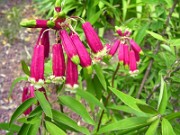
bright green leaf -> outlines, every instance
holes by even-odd
[[[167,120],[171,120],[176,118],[180,118],[180,112],[174,112],[176,113],[171,113],[163,117],[166,118]]]
[[[102,103],[100,103],[98,99],[93,95],[90,93],[89,92],[78,89],[77,92],[77,94],[83,98],[88,102],[91,104],[97,105],[98,106],[102,108],[102,109],[106,109],[105,108]]]
[[[163,118],[162,121],[161,125],[162,131],[162,135],[176,135],[173,129],[171,124],[170,123],[167,119]]]
[[[154,121],[149,127],[145,134],[146,135],[154,135],[156,131],[160,121],[160,119],[158,119]]]
[[[116,122],[111,123],[106,125],[101,128],[100,129],[98,133],[99,134],[110,132],[115,131],[120,131],[131,129],[133,128],[135,130],[139,129],[141,127],[147,126],[149,123],[146,121],[150,118],[146,117],[130,117],[132,118],[128,118],[121,120],[120,120]]]
[[[15,111],[12,116],[9,125],[10,123],[10,127],[14,121],[25,111],[33,104],[37,102],[38,101],[34,98],[29,98],[31,99],[28,99],[19,106]]]
[[[23,59],[21,62],[22,69],[25,74],[29,76],[30,76],[30,71],[27,65]]]
[[[48,131],[51,135],[66,135],[66,133],[61,129],[54,124],[48,121],[45,121],[45,124]]]
[[[149,35],[150,33],[150,35],[158,40],[162,41],[167,42],[162,36],[158,34],[151,31],[146,31]]]
[[[41,124],[41,120],[39,118],[39,122],[38,120],[35,124],[31,125],[30,129],[29,127],[28,135],[36,135],[38,131],[39,127],[40,129]]]
[[[0,123],[0,130],[4,130],[8,131],[17,132],[21,129],[20,128],[18,125],[12,124],[11,123],[11,127],[9,127],[9,123]]]
[[[28,135],[28,132],[31,125],[30,124],[26,124],[24,123],[21,127],[20,132],[19,130],[18,135]]]
[[[95,64],[94,67],[95,70],[98,78],[105,90],[107,89],[106,81],[104,76],[103,71],[100,65],[99,64]]]
[[[137,103],[137,105],[141,111],[146,112],[144,113],[154,114],[158,114],[158,111],[156,110],[152,107],[146,104],[141,104]]]
[[[90,124],[94,125],[95,123],[90,116],[90,115],[87,111],[86,109],[80,102],[69,96],[60,96],[59,99],[62,104],[67,106],[72,110],[83,118],[85,122],[89,123]]]
[[[45,97],[43,92],[37,91],[35,92],[35,96],[39,102],[41,107],[46,115],[47,116],[51,118],[52,118],[52,114],[51,107],[49,103]]]

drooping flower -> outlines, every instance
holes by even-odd
[[[26,101],[27,99],[35,97],[34,96],[34,87],[32,86],[28,86],[30,87],[24,87],[23,89],[22,98],[22,102]],[[32,106],[31,106],[23,113],[26,115],[28,115],[32,110]]]
[[[143,52],[139,45],[132,39],[130,39],[130,43],[133,50],[134,50],[140,54],[143,54]]]
[[[71,37],[72,40],[76,48],[80,59],[80,63],[82,67],[86,68],[91,67],[92,61],[88,52],[83,44],[80,39],[78,35],[77,34],[73,34]]]
[[[119,46],[120,42],[119,40],[116,40],[114,44],[112,46],[108,54],[109,54],[109,55],[111,59],[112,55],[113,57],[116,52]]]
[[[65,62],[64,55],[63,51],[62,46],[61,44],[54,44],[52,48],[52,63],[53,75],[56,77],[60,77],[65,76]]]
[[[137,65],[136,60],[135,53],[132,49],[129,53],[129,63],[130,73],[133,73],[137,72]]]
[[[71,39],[66,30],[62,30],[58,33],[60,33],[60,37],[62,41],[62,45],[64,46],[65,52],[66,52],[68,57],[76,64],[79,64],[80,62],[78,54],[76,49]]]
[[[121,42],[119,46],[118,58],[121,65],[124,65],[125,61],[124,48],[124,46]]]
[[[92,26],[89,22],[85,22],[82,26],[83,30],[85,34],[86,38],[87,41],[89,46],[93,52],[94,53],[96,54],[97,53],[102,51],[103,50],[103,46],[96,32]]]
[[[32,59],[30,67],[30,77],[33,78],[37,83],[39,80],[43,80],[44,78],[44,46],[42,45],[35,45],[34,50],[32,57]]]
[[[124,47],[124,64],[126,68],[129,66],[129,49],[128,45],[125,44]]]
[[[78,85],[78,72],[77,65],[72,62],[70,58],[68,58],[67,62],[66,77],[66,86],[73,89],[77,87]]]

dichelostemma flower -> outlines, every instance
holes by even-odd
[[[74,89],[78,87],[78,72],[77,65],[72,62],[70,58],[68,58],[67,62],[66,77],[66,86],[69,88]]]
[[[120,42],[119,40],[116,40],[114,44],[112,46],[108,54],[110,58],[115,55],[115,54],[118,49]]]
[[[143,54],[143,51],[142,50],[133,39],[130,39],[130,43],[133,50],[134,50],[140,54]]]
[[[137,67],[136,59],[135,54],[133,50],[132,49],[129,53],[129,64],[130,74],[135,73],[137,73],[138,72]]]
[[[124,48],[124,46],[121,42],[119,46],[118,58],[121,65],[124,65],[125,61]]]
[[[72,40],[75,46],[79,56],[80,60],[80,65],[84,68],[88,69],[90,74],[92,71],[92,66],[91,68],[92,61],[88,52],[83,44],[80,39],[78,35],[77,34],[73,34],[71,37]]]
[[[67,53],[67,55],[75,64],[79,64],[80,62],[78,54],[76,49],[71,39],[66,30],[62,30],[58,33],[60,33],[60,37],[62,41],[62,44],[64,48],[66,53]]]
[[[101,50],[102,52],[104,48],[96,32],[92,26],[89,22],[85,22],[82,26],[84,32],[86,37],[86,39],[90,48],[91,48],[92,52],[96,54],[101,52]],[[106,47],[105,48],[106,50]]]

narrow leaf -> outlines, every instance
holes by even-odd
[[[162,129],[162,135],[176,135],[173,129],[171,124],[170,123],[167,119],[163,118],[162,121],[161,127]]]
[[[9,91],[8,97],[10,97],[14,88],[17,83],[24,80],[28,80],[28,78],[26,77],[19,77],[17,78],[13,81]]]
[[[24,123],[21,127],[20,132],[19,130],[18,135],[27,135],[30,127],[31,125],[30,124],[26,124]]]
[[[154,114],[158,114],[158,111],[156,110],[152,107],[146,104],[141,104],[137,103],[137,105],[141,111],[146,112],[144,113]]]
[[[9,125],[9,123],[0,123],[0,130],[4,130],[8,131],[17,132],[21,129],[20,128],[18,125],[12,124],[10,128]]]
[[[48,121],[45,121],[45,124],[48,131],[51,135],[66,135],[66,133],[54,124]]]
[[[86,109],[80,102],[69,96],[60,96],[59,99],[62,104],[67,106],[72,110],[83,118],[85,122],[89,123],[90,124],[94,125],[95,123],[90,116],[90,115],[87,111]]]
[[[124,93],[114,88],[110,87],[109,87],[112,92],[125,104],[131,108],[137,111],[138,111],[142,112],[137,105],[137,103],[146,104],[144,103],[140,100],[136,99],[131,96]]]
[[[30,71],[27,65],[24,60],[21,60],[21,64],[23,72],[27,75],[30,76]]]
[[[147,126],[149,123],[146,121],[150,118],[146,117],[130,117],[132,118],[128,118],[115,122],[111,123],[106,125],[101,128],[100,129],[98,133],[99,134],[110,132],[115,131],[121,131],[130,129],[134,128],[134,130],[136,130],[140,128],[141,127]]]
[[[10,128],[12,124],[24,111],[25,111],[33,104],[37,102],[38,101],[34,98],[29,98],[31,99],[28,99],[19,106],[15,111],[12,116],[9,125],[10,123]]]
[[[90,134],[88,130],[84,127],[81,127],[77,125],[77,122],[76,122],[67,116],[63,113],[59,112],[56,110],[52,110],[53,116],[54,121],[56,121],[60,123],[62,123],[68,126],[69,126],[75,130],[87,135]]]
[[[154,135],[155,134],[160,121],[160,119],[158,119],[154,121],[149,127],[145,134],[146,135]]]
[[[180,118],[180,112],[174,112],[176,113],[172,113],[165,116],[163,117],[166,118],[168,120],[172,120],[176,118]]]
[[[95,96],[90,93],[89,92],[78,89],[77,92],[77,94],[83,98],[88,102],[91,104],[97,105],[98,106],[102,108],[102,109],[106,109],[105,108],[102,104],[101,102],[100,104],[100,102]]]
[[[98,78],[105,90],[107,89],[107,87],[105,79],[102,68],[101,67],[99,64],[95,64],[94,67],[95,70]]]
[[[31,125],[30,129],[29,127],[28,135],[36,135],[38,131],[39,127],[40,129],[41,120],[39,118],[39,122],[38,120],[35,124]]]
[[[166,84],[161,76],[161,82],[160,95],[158,103],[158,112],[162,114],[165,112],[167,105],[168,100],[167,91]]]
[[[52,118],[52,114],[51,107],[49,103],[45,97],[43,92],[37,91],[36,90],[35,95],[36,97],[39,102],[41,107],[46,115],[47,116],[51,118]]]
[[[158,40],[162,41],[167,42],[162,36],[158,34],[151,31],[146,31],[149,35],[150,33],[150,35]]]

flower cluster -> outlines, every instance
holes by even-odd
[[[110,58],[115,55],[116,52],[118,52],[118,58],[121,66],[125,66],[125,68],[129,68],[130,71],[129,71],[131,75],[136,75],[138,71],[137,67],[137,63],[141,60],[140,59],[139,55],[144,53],[143,52],[139,45],[132,39],[130,38],[131,32],[129,30],[125,30],[125,32],[122,32],[119,28],[116,32],[118,33],[119,37],[110,48],[108,54],[109,58]]]

